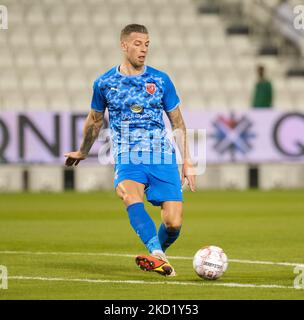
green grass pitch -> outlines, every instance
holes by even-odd
[[[293,263],[304,263],[304,190],[297,191],[272,191],[268,192],[254,191],[214,191],[191,193],[185,192],[184,221],[181,237],[167,252],[178,274],[176,278],[164,278],[156,274],[142,271],[135,265],[134,258],[136,254],[147,252],[129,225],[127,214],[121,202],[113,192],[76,193],[72,192],[56,194],[49,193],[33,194],[0,194],[0,264],[8,268],[8,290],[0,289],[0,299],[105,299],[109,300],[128,299],[304,299],[304,289],[294,289],[293,285],[295,277]],[[199,248],[209,244],[222,247],[230,260],[228,270],[221,279],[214,281],[203,280],[196,276],[192,268],[192,257]],[[158,226],[160,222],[159,209],[148,204],[147,208]],[[269,261],[273,264],[258,263],[253,261]],[[277,262],[287,262],[286,265],[275,264]]]

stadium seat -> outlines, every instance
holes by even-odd
[[[58,66],[58,60],[55,52],[51,50],[45,49],[47,50],[43,50],[39,51],[39,54],[37,54],[37,58],[36,62],[42,73],[47,69],[52,70],[56,69]]]
[[[66,25],[68,20],[68,15],[64,6],[61,5],[62,2],[59,3],[61,4],[55,4],[48,6],[48,8],[47,21],[50,28],[53,27],[58,27]]]
[[[157,25],[165,29],[166,27],[175,26],[177,22],[177,21],[173,11],[172,13],[172,10],[166,10],[168,11],[163,10],[162,11],[158,11],[160,12],[156,15],[155,23],[157,23]]]
[[[48,49],[51,53],[53,52],[52,47],[52,39],[48,28],[44,27],[45,28],[37,28],[33,29],[31,36],[31,40],[34,48],[39,50],[44,49]]]
[[[2,100],[2,102],[0,102],[1,106],[1,110],[4,111],[25,111],[26,108],[25,101],[23,94],[15,90],[6,90],[1,99],[1,97],[0,96],[0,101]]]
[[[24,47],[30,48],[30,36],[28,30],[23,26],[17,26],[11,29],[7,29],[9,30],[8,34],[8,38],[10,46],[17,48]]]
[[[125,25],[130,24],[133,22],[131,13],[128,9],[128,7],[124,8],[126,9],[120,9],[112,13],[112,20],[116,25],[120,29],[122,29]]]
[[[40,74],[39,71],[30,69],[26,72],[24,72],[20,75],[21,87],[24,92],[34,90],[41,90],[42,88],[42,79]]]
[[[103,63],[103,57],[101,53],[98,49],[94,48],[95,49],[90,48],[83,53],[82,60],[81,62],[86,70],[100,67]]]
[[[303,112],[304,108],[304,94],[303,92],[299,92],[294,96],[294,100],[295,110],[298,111]]]
[[[189,69],[191,65],[191,61],[187,54],[183,51],[178,51],[173,55],[172,53],[171,57],[169,53],[170,58],[169,61],[169,65],[175,69],[175,70],[179,70],[185,72],[187,72]]]
[[[90,19],[88,11],[86,5],[78,6],[73,5],[68,15],[68,24],[69,22],[71,28],[77,28],[77,30],[78,30],[89,25]]]
[[[68,111],[72,109],[72,106],[70,98],[66,91],[60,90],[53,90],[55,91],[50,91],[46,94],[48,94],[48,109],[54,111]]]
[[[8,44],[8,32],[1,32],[0,35],[0,44],[1,48],[7,48]]]
[[[240,92],[242,92],[243,86],[241,81],[237,74],[233,73],[227,73],[225,69],[221,74],[219,73],[218,72],[218,76],[220,80],[220,85],[222,89],[224,94],[237,94]]]
[[[9,48],[4,45],[1,49],[0,52],[0,67],[1,71],[2,71],[4,67],[5,69],[6,67],[11,68],[13,66],[14,60],[13,62],[12,52]],[[0,34],[1,36],[1,32]]]
[[[110,25],[111,25],[111,15],[107,7],[105,6],[101,6],[103,7],[98,7],[93,10],[90,15],[90,19],[93,28],[101,30],[100,28],[106,27]]]
[[[228,111],[229,109],[229,105],[228,101],[225,96],[221,95],[219,95],[215,92],[212,94],[205,94],[207,102],[206,108],[212,111]]]
[[[299,94],[303,93],[304,85],[304,79],[301,77],[297,78],[293,78],[289,79],[285,82],[286,88],[285,86],[285,90],[290,92],[291,95],[295,96]]]
[[[198,91],[197,91],[190,93],[191,92],[187,92],[187,94],[184,99],[182,96],[181,98],[181,104],[183,109],[191,111],[205,111],[208,105],[206,100],[205,100],[203,95]]]
[[[45,93],[40,90],[35,90],[37,91],[27,91],[27,93],[25,97],[25,109],[28,111],[38,111],[45,110],[46,106],[48,106],[47,98],[45,94]]]
[[[12,5],[9,5],[8,3],[9,17],[9,22],[11,25],[18,26],[24,26],[25,19],[24,18],[25,15],[22,6],[21,6],[16,3],[12,3]]]
[[[0,90],[5,92],[7,90],[12,90],[9,92],[13,93],[13,90],[19,91],[19,82],[18,75],[15,69],[7,68],[3,69],[2,69],[0,73]]]
[[[153,51],[155,52],[150,52],[150,54],[147,61],[148,61],[148,64],[152,66],[161,70],[165,70],[168,66],[169,60],[168,54],[167,56],[166,52],[157,52]]]
[[[244,91],[244,89],[242,89],[234,92],[226,93],[226,95],[228,102],[228,109],[231,111],[237,111],[244,112],[248,111],[251,105],[251,92]]]
[[[214,94],[219,95],[217,94],[222,91],[219,90],[221,89],[220,85],[220,81],[218,77],[212,69],[207,69],[203,71],[202,77],[200,82],[200,86],[205,92],[209,92],[212,96]]]
[[[90,109],[92,94],[92,90],[87,89],[80,91],[76,91],[72,93],[71,94],[71,111],[75,112],[79,112],[79,111],[87,113]]]
[[[139,11],[141,12],[136,11],[132,13],[132,21],[133,21],[138,24],[142,24],[146,25],[150,33],[149,25],[153,25],[153,24],[155,20],[154,16],[151,11],[151,10],[147,11],[143,11],[145,12]]]
[[[81,60],[80,57],[79,52],[74,50],[75,49],[69,49],[71,50],[67,50],[61,53],[59,57],[59,63],[62,68],[66,68],[75,69],[79,68],[81,64]]]
[[[46,90],[57,90],[64,89],[65,87],[65,82],[61,71],[59,68],[54,70],[52,69],[45,69],[43,76],[44,86]]]
[[[249,55],[253,53],[254,53],[253,50],[254,48],[252,44],[248,35],[234,35],[227,38],[227,43],[228,41],[230,48],[231,46],[231,52],[235,55]]]
[[[40,27],[40,26],[45,24],[45,16],[43,8],[39,5],[34,5],[36,6],[31,6],[27,11],[25,15],[25,20],[28,27]]]
[[[286,90],[287,91],[277,91],[275,94],[274,99],[274,103],[275,107],[277,110],[286,111],[292,111],[296,109],[296,105],[295,104],[294,99],[290,93]]]
[[[19,69],[26,68],[35,68],[36,66],[35,56],[33,50],[31,49],[24,49],[22,50],[18,50],[14,52],[15,60],[15,66],[21,68]]]

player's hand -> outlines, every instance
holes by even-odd
[[[69,167],[74,165],[77,166],[82,159],[83,161],[86,157],[86,155],[85,155],[79,151],[74,151],[76,152],[70,152],[65,154],[64,156],[67,158],[65,162],[65,165]]]
[[[193,165],[190,160],[185,160],[185,161],[182,168],[182,187],[184,184],[186,179],[191,191],[194,192],[196,191],[196,177],[194,173],[194,169]]]

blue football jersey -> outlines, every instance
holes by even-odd
[[[167,137],[163,117],[163,111],[168,112],[172,111],[180,105],[180,100],[176,92],[174,85],[167,74],[146,65],[142,74],[128,76],[121,73],[118,66],[111,69],[107,72],[99,77],[94,81],[91,108],[102,113],[107,107],[109,114],[109,119],[111,131],[113,147],[113,154],[115,161],[120,154],[140,151],[153,153],[170,154],[175,153],[173,146]]]

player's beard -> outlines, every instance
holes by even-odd
[[[145,63],[145,59],[144,58],[143,62],[133,60],[129,60],[129,62],[135,69],[139,69],[143,67]]]

